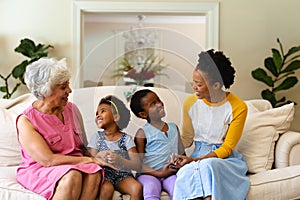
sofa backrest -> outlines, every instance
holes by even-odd
[[[26,94],[13,99],[0,99],[0,156],[0,166],[11,166],[20,164],[21,160],[19,144],[17,140],[17,133],[15,123],[16,125],[16,117],[35,100],[34,96],[30,94]]]
[[[75,89],[73,91],[70,95],[69,100],[75,103],[78,107],[82,115],[87,137],[88,139],[95,131],[99,130],[95,123],[95,115],[97,107],[99,103],[100,99],[108,95],[113,95],[117,97],[123,101],[127,105],[129,109],[129,102],[126,98],[124,93],[131,93],[133,88],[132,86],[102,86],[98,87],[94,87]],[[166,113],[165,121],[170,122],[174,122],[181,128],[182,109],[182,104],[185,98],[191,94],[183,92],[170,90],[165,88],[147,87],[149,89],[155,92],[160,98],[163,102],[165,107]],[[138,118],[131,112],[131,119],[127,128],[126,127],[123,131],[133,136],[134,136],[139,127],[143,126],[146,122],[145,120]],[[138,87],[137,90],[143,89],[145,87]]]
[[[268,101],[260,99],[256,100],[247,100],[248,110],[248,115],[243,134],[236,149],[243,154],[248,165],[249,171],[254,173],[271,169],[274,158],[274,147],[278,137],[289,129],[294,113],[294,108],[293,104],[286,105],[279,108],[273,108]],[[17,116],[36,99],[30,94],[26,94],[17,98],[8,100],[0,99],[0,166],[17,165],[21,162],[19,145],[17,139],[17,135],[15,127],[15,121]],[[70,95],[69,100],[77,105],[82,115],[87,137],[88,140],[94,132],[98,130],[94,121],[97,106],[101,98],[110,95],[114,95],[124,101],[126,105],[130,106],[123,94],[132,92],[132,86],[101,86],[86,88],[74,89]],[[182,117],[182,104],[184,100],[191,93],[187,93],[163,88],[147,87],[157,93],[160,98],[164,102],[166,113],[165,121],[176,123],[181,129]],[[140,119],[132,114],[130,124],[124,131],[131,135],[135,135],[138,128],[145,124],[145,120]]]

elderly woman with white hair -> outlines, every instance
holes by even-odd
[[[18,182],[28,189],[39,194],[47,199],[60,199],[69,200],[82,199],[86,200],[91,199],[96,199],[103,177],[103,170],[101,166],[112,166],[101,159],[88,156],[85,150],[82,140],[84,132],[80,119],[81,116],[78,109],[75,105],[68,101],[68,96],[72,91],[69,85],[70,74],[66,66],[65,60],[58,61],[52,58],[42,58],[27,66],[24,79],[27,86],[37,99],[17,118],[17,123],[18,137],[21,148],[22,162],[17,171],[17,177]]]

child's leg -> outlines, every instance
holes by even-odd
[[[111,200],[113,197],[114,191],[114,187],[112,183],[106,180],[105,180],[101,187],[100,192],[99,199],[102,200]]]
[[[143,186],[143,192],[144,200],[160,200],[161,190],[162,190],[161,183],[159,179],[153,176],[149,175],[140,175],[137,179]]]
[[[162,184],[163,190],[165,190],[169,195],[171,200],[173,199],[174,186],[175,184],[176,179],[176,175],[172,175],[168,177],[167,177],[162,180]]]
[[[135,179],[132,177],[128,177],[119,182],[118,186],[117,184],[118,191],[122,192],[120,193],[129,194],[130,196],[130,200],[139,200],[143,199],[143,189],[141,183],[140,183]]]

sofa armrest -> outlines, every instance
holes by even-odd
[[[275,168],[281,168],[290,166],[295,165],[300,165],[299,154],[300,156],[300,132],[289,131],[281,135],[276,145],[275,152]]]
[[[294,200],[299,199],[300,195],[299,185],[300,179],[300,165],[296,166],[292,166],[280,169],[276,169],[259,172],[255,174],[249,175],[250,183],[250,188],[247,196],[247,200],[285,200],[289,199],[290,200]]]

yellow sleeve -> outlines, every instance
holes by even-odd
[[[195,135],[192,123],[192,121],[189,115],[189,111],[191,107],[195,102],[197,100],[197,96],[194,94],[186,98],[183,104],[183,122],[182,126],[181,139],[183,144],[185,148],[190,147],[193,143],[194,139],[194,135]]]
[[[245,122],[247,115],[247,110],[248,112],[247,106],[242,100],[235,96],[231,94],[231,97],[229,97],[229,100],[231,104],[232,108],[232,121],[228,129],[223,143],[220,148],[219,148],[214,151],[219,158],[225,158],[229,156],[232,152],[237,144],[242,134],[245,123]]]

